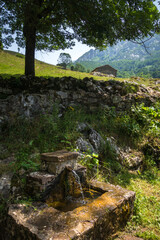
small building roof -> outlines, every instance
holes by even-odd
[[[91,71],[94,72],[98,70],[98,69],[103,67],[106,68],[104,67],[109,67],[109,68],[114,70],[117,71],[116,69],[109,65],[103,65],[101,66],[100,66],[96,68],[93,70]]]

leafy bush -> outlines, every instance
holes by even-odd
[[[117,127],[118,132],[122,135],[126,135],[127,136],[134,139],[135,137],[136,139],[140,137],[142,132],[141,133],[141,128],[140,126],[134,118],[130,118],[132,117],[129,115],[126,115],[118,117],[116,121]]]
[[[37,162],[37,158],[36,154],[35,156],[30,156],[30,152],[25,148],[24,150],[22,147],[16,155],[16,163],[14,165],[14,171],[16,174],[19,170],[24,169],[26,171],[37,171],[39,168],[39,163]]]
[[[144,104],[138,105],[136,107],[132,107],[131,112],[132,110],[132,115],[136,121],[143,129],[153,136],[160,136],[160,103],[158,102],[154,105],[149,107],[145,107]]]
[[[99,158],[98,154],[92,153],[93,154],[86,153],[88,154],[83,154],[81,157],[80,163],[85,166],[93,173],[93,171],[96,171],[96,174],[98,178],[99,170],[99,161],[98,156]]]
[[[138,232],[137,231],[136,236],[144,239],[145,240],[159,240],[159,236],[158,236],[152,231],[147,231],[143,232]]]

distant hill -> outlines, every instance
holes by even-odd
[[[154,77],[159,78],[160,76],[160,35],[156,35],[149,40],[145,42],[145,48],[141,45],[132,42],[126,41],[120,42],[116,45],[109,47],[105,50],[101,51],[92,49],[80,57],[76,62],[78,62],[84,66],[91,71],[95,68],[102,65],[108,64],[117,69],[119,77],[140,76]]]

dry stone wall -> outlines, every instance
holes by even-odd
[[[105,81],[97,81],[92,78],[85,78],[80,80],[70,77],[55,78],[51,77],[50,78],[34,77],[35,78],[23,76],[17,79],[13,77],[7,79],[0,77],[0,125],[4,122],[16,117],[25,117],[29,118],[40,114],[53,112],[53,105],[57,102],[62,110],[70,106],[74,107],[77,106],[82,106],[94,111],[97,107],[107,108],[113,106],[119,111],[122,111],[130,109],[131,105],[137,102],[141,103],[143,102],[148,106],[158,98],[160,99],[160,94],[152,89],[137,85],[136,83],[122,82],[113,80]]]

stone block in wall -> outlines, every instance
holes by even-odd
[[[98,103],[98,99],[96,98],[88,98],[87,100],[89,101],[87,102],[91,104]]]
[[[69,152],[66,150],[62,150],[58,151],[49,153],[45,153],[41,154],[41,158],[42,164],[41,168],[49,172],[49,173],[57,175],[58,174],[67,166],[69,166],[73,168],[73,169],[76,167],[78,155],[80,155],[76,152]]]
[[[4,173],[0,178],[0,197],[1,197],[7,200],[8,199],[9,199],[11,187],[11,179],[13,174],[11,173],[7,173],[9,174]]]
[[[123,110],[129,109],[131,105],[138,103],[143,103],[147,106],[149,106],[154,102],[160,99],[160,95],[158,91],[142,86],[138,87],[140,91],[136,92],[137,85],[132,84],[128,83],[124,83],[113,80],[107,81],[96,81],[92,79],[87,78],[80,80],[71,77],[55,78],[48,78],[48,79],[40,77],[33,78],[31,77],[26,77],[22,76],[18,81],[12,77],[10,80],[3,79],[3,84],[0,89],[2,92],[2,99],[0,99],[0,117],[6,120],[6,121],[10,121],[19,117],[23,118],[33,118],[38,115],[45,113],[52,113],[54,103],[57,102],[63,104],[64,108],[74,105],[85,106],[92,111],[100,106],[107,105],[111,107],[115,106],[116,110],[125,111]],[[123,88],[127,89],[126,85],[130,88],[123,93]]]
[[[119,95],[114,95],[113,94],[112,99],[113,104],[116,104],[122,101],[122,97]]]
[[[0,86],[0,93],[9,94],[9,95],[13,93],[11,89],[5,88],[1,88]]]
[[[80,93],[73,93],[72,98],[73,96],[73,100],[81,99],[81,97],[82,97]]]
[[[92,92],[88,92],[87,95],[88,98],[96,98],[97,96],[97,94]]]
[[[48,172],[33,172],[29,174],[28,174],[26,178],[26,181],[25,192],[29,195],[33,197],[39,197],[39,196],[42,192],[46,190],[51,181],[55,179],[55,175],[47,173]]]
[[[68,93],[66,92],[61,91],[57,91],[56,93],[57,97],[61,98],[62,99],[66,99],[68,97]]]

